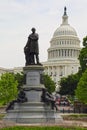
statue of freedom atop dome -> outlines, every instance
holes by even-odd
[[[26,46],[24,48],[25,57],[26,61],[26,67],[28,65],[32,65],[36,64],[41,65],[39,62],[39,50],[38,41],[39,37],[37,33],[35,33],[36,29],[34,28],[31,29],[32,33],[29,35],[28,40]],[[35,62],[36,62],[36,63],[35,64]]]

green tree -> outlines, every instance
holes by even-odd
[[[77,88],[75,92],[76,93],[76,97],[82,102],[87,104],[87,68],[84,73],[83,73],[81,78],[80,79],[79,84],[78,82]]]
[[[86,35],[83,39],[83,46],[86,47],[87,47],[87,37]]]
[[[14,77],[14,75],[10,73],[5,73],[4,75],[3,73],[0,79],[0,101],[4,103],[2,104],[6,104],[12,100],[16,98],[18,91],[17,86],[18,84]]]
[[[54,81],[52,80],[50,76],[44,74],[43,76],[44,78],[44,84],[48,91],[49,92],[51,93],[55,91],[56,86]]]
[[[81,49],[79,57],[80,64],[82,72],[84,72],[87,66],[86,67],[87,61],[87,36],[83,38],[83,46],[85,46]]]
[[[84,72],[87,66],[86,67],[87,59],[87,48],[82,48],[80,52],[79,59],[82,72]]]
[[[24,73],[22,72],[20,73],[13,74],[15,78],[16,81],[17,79],[18,85],[17,86],[19,90],[21,87],[21,85],[22,87],[25,81],[23,80],[25,80]]]
[[[72,95],[72,97],[75,93],[75,90],[77,86],[78,81],[79,83],[80,76],[78,74],[77,72],[77,74],[73,74],[68,76],[69,77],[65,77],[61,78],[60,83],[60,87],[61,85],[59,93],[62,95]]]

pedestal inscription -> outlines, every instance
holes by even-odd
[[[40,76],[39,72],[34,72],[36,71],[32,72],[33,71],[27,73],[27,75],[26,84],[32,86],[41,84],[40,83]]]
[[[40,102],[41,100],[42,91],[38,91],[32,90],[30,91],[26,91],[26,95],[28,100],[28,102]]]

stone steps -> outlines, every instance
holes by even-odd
[[[57,114],[54,110],[50,109],[50,107],[41,102],[34,102],[36,103],[30,102],[26,102],[28,103],[24,103],[18,104],[16,102],[15,107],[16,108],[12,110],[8,110],[6,117],[5,115],[5,120],[9,120],[14,121],[18,123],[26,123],[24,122],[28,123],[32,123],[30,124],[35,123],[48,123],[46,122],[51,123],[55,123],[55,117]],[[60,121],[63,119],[58,115],[56,118],[56,120]]]
[[[29,102],[25,103],[20,103],[22,104],[15,103],[14,107],[15,105],[14,109],[17,110],[21,109],[19,110],[24,110],[28,111],[26,110],[33,111],[39,111],[50,110],[51,107],[41,102]]]

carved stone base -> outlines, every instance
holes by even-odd
[[[63,120],[61,116],[57,113],[56,114],[55,110],[52,110],[50,106],[48,106],[44,103],[41,102],[42,89],[46,87],[42,84],[42,78],[43,70],[44,70],[43,66],[39,65],[34,65],[32,66],[28,66],[23,68],[24,72],[24,73],[26,76],[26,84],[22,86],[23,89],[25,93],[27,98],[27,102],[23,103],[15,103],[14,105],[14,109],[12,110],[8,110],[6,116],[5,115],[4,120],[8,120],[13,121],[19,123],[23,123],[27,124],[26,123],[30,124],[33,123],[31,124],[40,123],[58,123],[62,121]]]
[[[16,102],[14,110],[9,110],[7,114],[4,119],[10,121],[8,120],[18,123],[32,124],[39,123],[61,123],[63,120],[60,115],[53,110],[50,109],[50,106],[48,106],[44,103],[38,102],[26,102],[28,103],[17,104]]]

